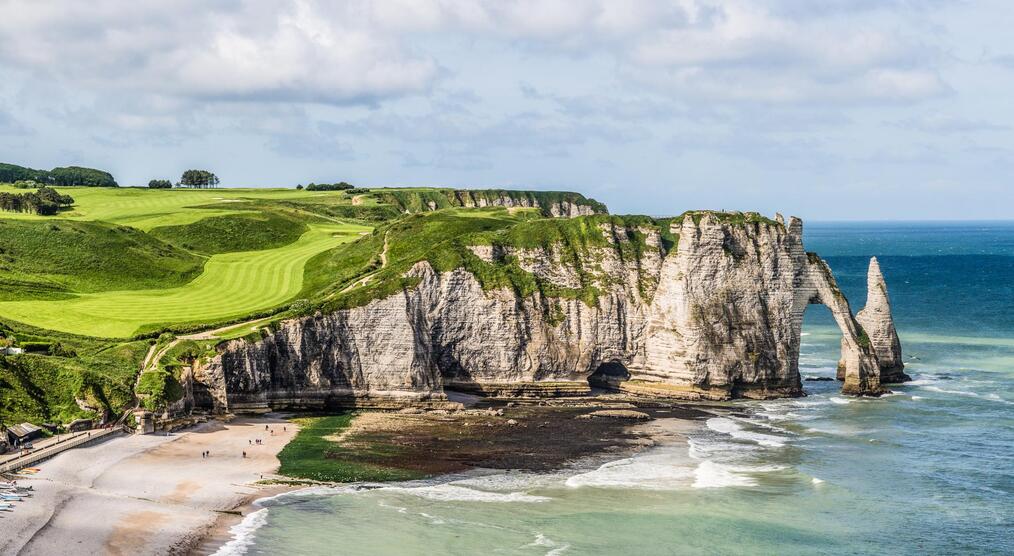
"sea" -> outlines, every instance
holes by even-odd
[[[804,245],[826,258],[856,311],[865,303],[865,275],[870,256],[877,256],[886,278],[911,382],[891,386],[893,393],[876,399],[843,397],[836,381],[805,381],[805,398],[730,402],[728,414],[717,415],[684,430],[690,442],[661,445],[632,457],[577,466],[551,473],[496,472],[382,486],[368,485],[308,489],[259,501],[259,508],[232,529],[233,538],[219,554],[477,555],[920,554],[1014,554],[1014,222],[868,222],[860,223],[807,223]],[[812,306],[805,315],[800,366],[804,378],[834,377],[840,336],[825,307]]]

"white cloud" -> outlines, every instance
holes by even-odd
[[[282,3],[247,1],[212,3],[189,0],[167,3],[140,3],[129,1],[101,0],[89,3],[12,0],[0,3],[0,62],[35,72],[50,79],[66,80],[85,87],[236,100],[269,100],[338,103],[374,102],[378,99],[426,90],[438,74],[435,60],[408,51],[395,36],[374,31],[368,22],[331,12],[314,2],[300,1]]]
[[[439,75],[439,63],[420,44],[435,37],[468,37],[539,45],[544,53],[600,52],[617,57],[627,76],[666,87],[671,94],[703,95],[714,100],[759,101],[838,100],[851,94],[866,100],[919,99],[945,92],[947,88],[935,70],[933,53],[903,19],[876,3],[858,3],[850,11],[833,4],[822,10],[792,2],[692,0],[621,2],[609,0],[405,0],[328,2],[315,0],[233,0],[218,3],[184,0],[167,3],[140,3],[126,0],[64,1],[0,0],[0,62],[91,87],[157,92],[206,99],[341,103],[373,103],[385,98],[428,91]]]

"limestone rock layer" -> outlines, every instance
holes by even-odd
[[[843,391],[853,394],[880,394],[881,370],[901,363],[882,276],[875,270],[882,297],[872,297],[861,321],[854,317],[826,262],[802,248],[802,221],[737,220],[706,213],[673,221],[670,228],[675,244],[664,241],[658,229],[601,225],[608,246],[594,248],[581,267],[596,270],[597,298],[593,301],[535,294],[522,296],[509,289],[484,290],[475,277],[464,269],[439,273],[423,261],[408,271],[416,285],[361,307],[285,321],[260,341],[234,340],[220,347],[219,354],[193,371],[193,404],[217,411],[339,405],[397,406],[408,403],[441,404],[445,389],[524,395],[541,393],[555,395],[586,391],[590,376],[595,383],[616,383],[635,392],[687,399],[765,398],[802,395],[798,363],[803,313],[810,303],[828,305],[842,332]],[[570,288],[578,278],[552,248],[509,252],[476,245],[474,254],[488,261],[507,256],[546,282]],[[648,247],[633,258],[624,244],[636,231]]]

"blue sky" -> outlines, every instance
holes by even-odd
[[[614,213],[670,214],[693,208],[777,211],[810,219],[925,219],[1014,218],[1014,106],[1014,8],[1006,1],[885,0],[651,1],[406,0],[329,2],[305,1],[18,1],[0,0],[0,160],[44,168],[73,164],[109,169],[123,185],[142,185],[152,178],[177,178],[185,168],[214,170],[226,186],[290,186],[300,183],[343,180],[366,186],[426,185],[577,190],[606,202]]]

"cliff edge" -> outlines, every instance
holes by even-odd
[[[883,342],[893,342],[883,325],[891,307],[874,296],[864,317],[872,333],[854,316],[825,261],[803,249],[801,220],[766,219],[753,213],[694,212],[669,220],[598,215],[520,223],[506,232],[458,238],[465,251],[460,267],[422,258],[408,267],[391,293],[364,303],[283,321],[257,340],[239,339],[222,344],[216,356],[198,365],[189,376],[187,405],[220,411],[351,406],[396,407],[410,403],[441,404],[445,388],[499,395],[562,395],[588,392],[590,384],[664,397],[687,399],[769,398],[802,395],[798,361],[803,313],[810,303],[828,306],[843,334],[841,372],[845,394],[880,395],[882,369],[895,368],[894,351],[878,349]],[[540,237],[540,242],[518,239]]]

